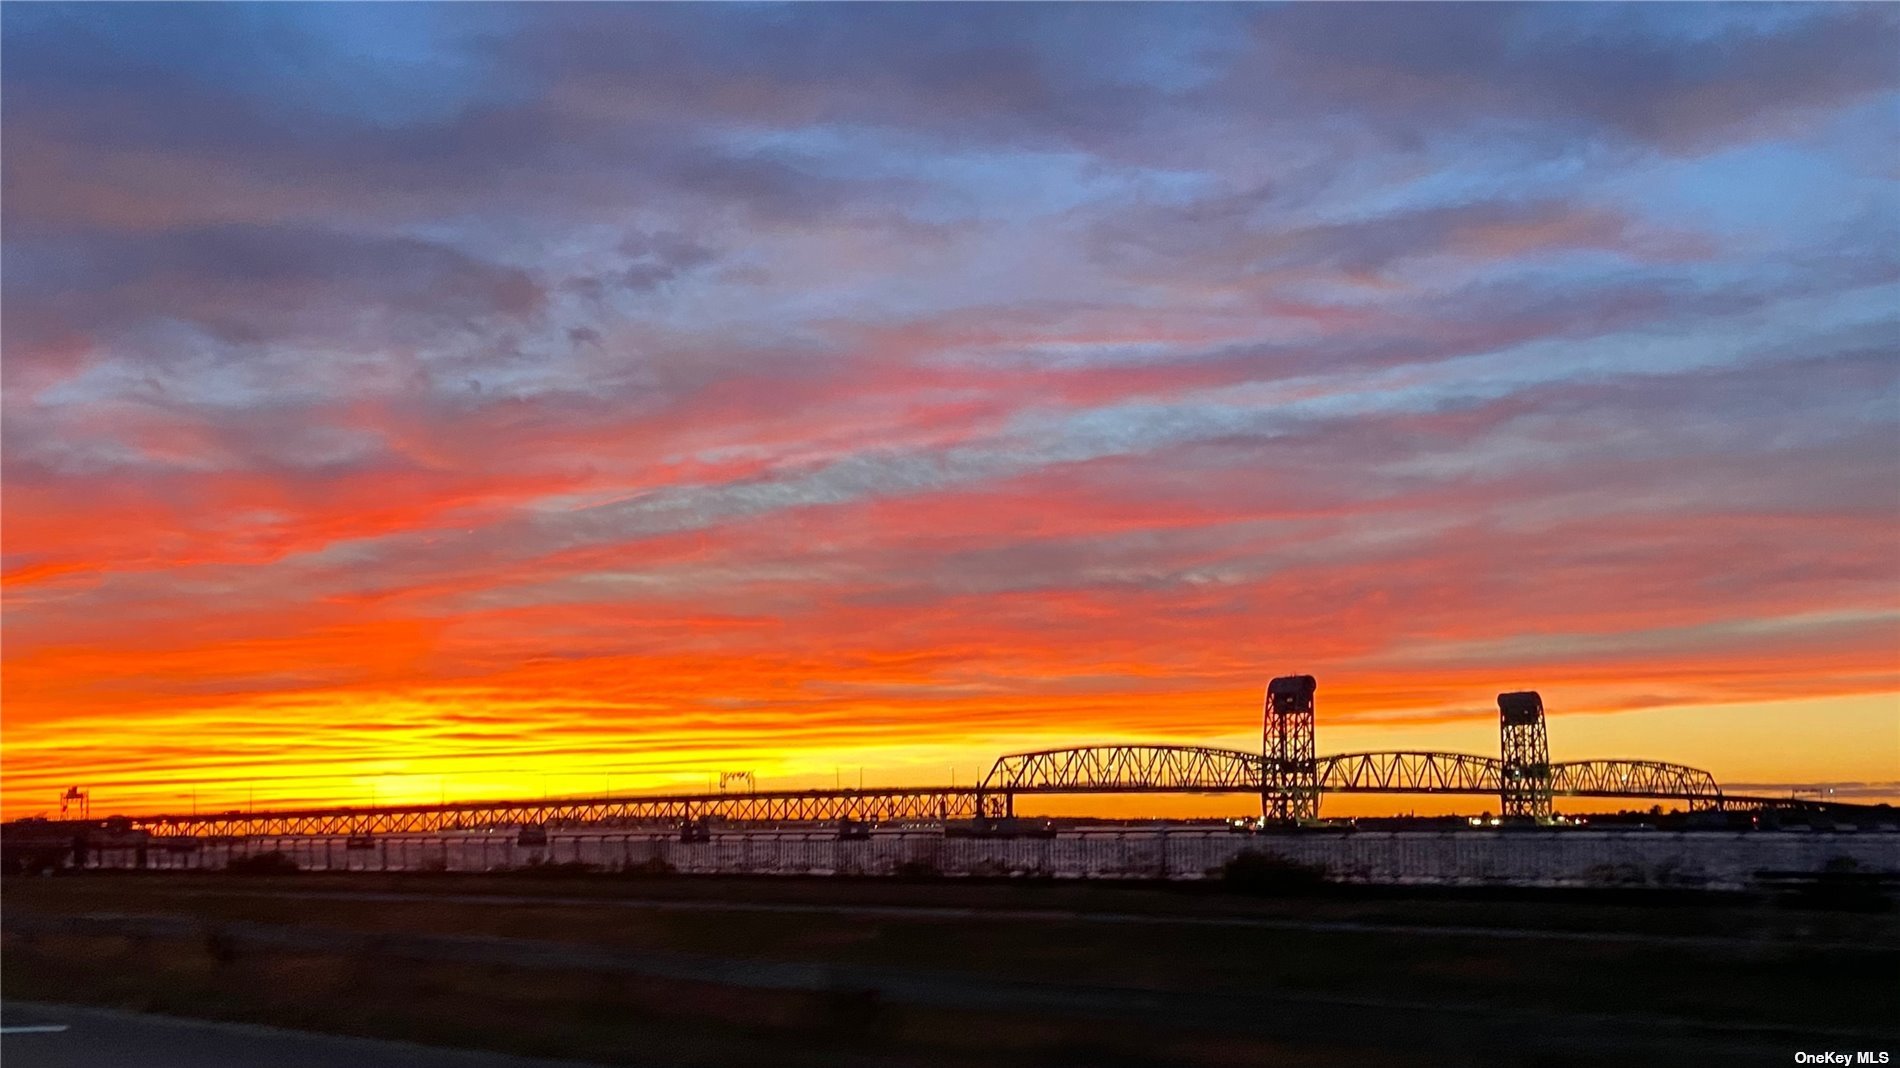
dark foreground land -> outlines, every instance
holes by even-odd
[[[134,875],[7,879],[0,989],[8,1001],[70,1002],[552,1058],[639,1065],[783,1064],[1074,1065],[1793,1063],[1796,1051],[1900,1050],[1900,913],[1703,897],[1310,893],[1269,898],[1204,887],[758,879],[505,876],[301,876],[278,877]],[[54,1045],[7,1037],[8,1064],[39,1065]],[[348,1058],[355,1066],[380,1062],[371,1051]]]

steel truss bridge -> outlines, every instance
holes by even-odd
[[[552,830],[590,828],[672,828],[714,820],[738,827],[855,823],[889,826],[941,826],[952,822],[1012,817],[1017,795],[1261,793],[1264,783],[1262,755],[1239,750],[1177,745],[1112,745],[1054,749],[1000,757],[979,786],[718,793],[409,805],[131,817],[129,827],[163,837],[230,837],[355,836],[496,831],[532,827]],[[1379,793],[1501,795],[1507,772],[1500,758],[1448,752],[1393,751],[1337,754],[1317,758],[1317,779],[1322,793]],[[1726,798],[1709,772],[1674,764],[1636,760],[1593,760],[1550,764],[1551,792],[1556,796],[1686,801],[1693,808],[1715,808],[1729,801],[1764,803],[1771,799]]]
[[[1505,817],[1548,823],[1557,796],[1684,802],[1693,810],[1740,806],[1829,808],[1796,799],[1726,796],[1709,772],[1677,764],[1631,758],[1550,762],[1542,699],[1534,690],[1499,694],[1500,756],[1450,752],[1386,751],[1315,755],[1315,679],[1305,675],[1275,678],[1266,691],[1262,751],[1159,744],[1088,745],[1006,755],[973,787],[756,791],[383,806],[133,817],[90,822],[105,833],[134,832],[161,838],[350,836],[673,827],[697,835],[715,824],[751,829],[816,825],[937,827],[1011,819],[1018,795],[1247,793],[1259,796],[1264,818],[1287,825],[1316,817],[1321,796],[1336,793],[1492,795]]]

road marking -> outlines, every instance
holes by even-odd
[[[64,1032],[69,1029],[68,1025],[36,1025],[0,1026],[0,1035],[39,1033],[53,1033]]]

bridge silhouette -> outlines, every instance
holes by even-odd
[[[1001,757],[985,780],[985,789],[1007,798],[1020,794],[1260,792],[1269,778],[1262,755],[1240,750],[1176,745],[1112,745],[1054,749]],[[1511,775],[1501,758],[1437,751],[1368,751],[1316,757],[1313,779],[1321,793],[1376,793],[1504,795]],[[1724,798],[1710,772],[1682,765],[1642,760],[1590,760],[1549,764],[1550,795],[1688,801],[1694,806],[1718,806]]]
[[[1690,766],[1644,759],[1549,761],[1542,700],[1536,692],[1499,694],[1500,756],[1405,750],[1315,755],[1315,680],[1310,676],[1283,676],[1268,685],[1261,751],[1171,744],[1087,745],[1002,755],[977,785],[847,789],[776,790],[353,807],[110,818],[112,827],[164,836],[213,837],[327,835],[363,836],[532,828],[702,826],[714,820],[733,826],[836,825],[933,826],[1012,819],[1020,796],[1134,794],[1257,794],[1267,823],[1292,824],[1317,817],[1321,797],[1336,793],[1496,796],[1506,818],[1547,823],[1556,797],[1684,802],[1693,810],[1738,805],[1805,807],[1798,799],[1725,795],[1712,773]]]

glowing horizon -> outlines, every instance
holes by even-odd
[[[1900,15],[1881,5],[1525,6],[145,6],[46,4],[0,8],[6,138],[0,483],[0,817],[52,812],[66,786],[90,788],[95,814],[693,789],[721,770],[754,770],[764,788],[972,781],[1005,751],[1138,740],[1258,747],[1261,688],[1277,673],[1318,675],[1320,752],[1417,747],[1494,754],[1497,692],[1542,691],[1556,760],[1639,756],[1708,768],[1729,788],[1843,784],[1857,799],[1900,799],[1900,178],[1882,147],[1900,127]]]

